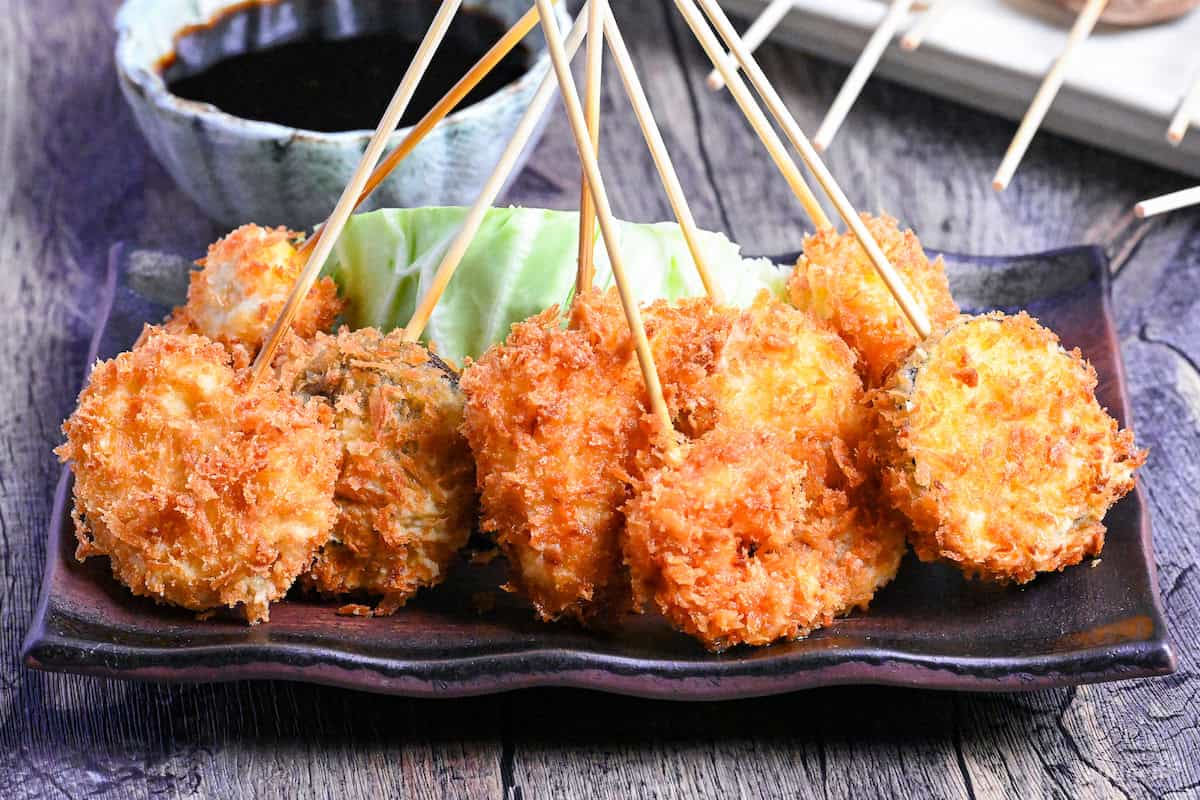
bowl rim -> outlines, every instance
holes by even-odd
[[[160,112],[197,124],[219,125],[255,140],[292,141],[308,141],[347,145],[364,144],[375,134],[372,129],[332,132],[317,131],[237,116],[208,103],[184,99],[171,93],[161,71],[153,65],[147,65],[134,55],[134,46],[142,19],[142,8],[147,0],[123,0],[116,13],[115,22],[116,31],[115,60],[119,80],[127,90],[135,93]],[[550,71],[549,55],[544,48],[532,61],[520,76],[478,102],[457,108],[437,123],[434,130],[449,128],[498,114],[513,95],[532,93]],[[229,9],[240,9],[248,6],[276,4],[280,0],[222,0],[220,6],[207,9],[207,18],[197,21],[181,20],[173,36],[191,25],[206,25]],[[555,3],[555,16],[561,32],[568,31],[574,20],[563,3]],[[398,127],[389,138],[389,144],[401,141],[415,126]],[[481,0],[466,0],[463,5],[482,5]]]

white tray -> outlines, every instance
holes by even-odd
[[[1167,125],[1193,78],[1200,72],[1200,11],[1166,24],[1134,29],[1100,26],[1078,51],[1066,80],[1042,127],[1098,146],[1200,177],[1200,118],[1178,147],[1166,140]],[[875,74],[1018,121],[1022,116],[1048,67],[1060,51],[1073,16],[1033,0],[954,0],[917,51],[905,52],[894,41],[883,57]],[[796,0],[795,7],[784,19],[772,37],[831,60],[852,64],[886,8],[879,0]],[[722,0],[727,11],[748,18],[757,16],[767,4],[764,0]],[[852,110],[838,136],[845,136],[856,122]],[[996,152],[997,165],[1004,154]],[[836,136],[830,150],[839,145]]]

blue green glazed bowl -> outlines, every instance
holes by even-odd
[[[117,15],[116,61],[121,89],[153,151],[180,187],[214,220],[229,228],[248,222],[306,228],[328,216],[362,156],[372,131],[323,133],[235,117],[208,104],[183,99],[169,93],[161,68],[174,57],[180,32],[209,23],[227,9],[246,5],[238,0],[125,0]],[[474,201],[548,69],[544,40],[536,29],[525,40],[531,63],[521,77],[483,100],[450,115],[432,131],[365,203],[363,208],[469,204]],[[177,55],[196,71],[220,59],[313,35],[339,38],[388,30],[411,30],[415,38],[422,36],[438,5],[434,0],[264,0],[247,8],[252,23],[232,28],[217,41],[189,36],[189,51]],[[510,27],[531,7],[528,0],[467,0],[462,7],[486,11]],[[572,19],[560,5],[557,11],[560,28],[567,29]],[[540,137],[540,125],[514,174]],[[400,143],[408,129],[394,133],[390,146]]]

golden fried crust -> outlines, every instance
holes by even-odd
[[[880,385],[887,373],[915,347],[919,340],[910,323],[878,274],[865,251],[852,233],[839,234],[831,229],[825,229],[805,239],[801,256],[789,281],[790,297],[796,306],[830,322],[860,356],[860,368],[869,388]],[[895,219],[887,216],[873,217],[863,213],[862,218],[892,264],[904,278],[915,297],[925,308],[935,332],[941,330],[958,316],[959,310],[950,293],[941,257],[931,263],[912,230],[900,231]]]
[[[672,624],[715,651],[739,644],[761,645],[802,636],[857,607],[865,608],[878,588],[893,578],[898,568],[905,544],[902,530],[886,515],[877,517],[851,504],[845,493],[828,487],[815,473],[825,472],[826,447],[814,438],[796,439],[763,429],[722,426],[692,443],[682,465],[654,470],[627,508],[626,557],[638,602],[651,602]]]
[[[164,324],[172,332],[200,333],[227,346],[242,345],[252,354],[257,351],[283,307],[305,263],[293,244],[303,235],[281,228],[270,229],[246,224],[211,246],[200,270],[192,273],[186,305],[178,308]],[[305,338],[330,329],[343,307],[331,278],[321,278],[312,288],[292,323],[292,331]]]
[[[137,348],[96,366],[74,412],[62,427],[68,441],[55,452],[72,466],[75,476],[75,518],[79,560],[94,555],[108,555],[115,576],[136,594],[199,611],[243,604],[248,622],[266,621],[270,602],[283,596],[329,536],[337,512],[332,497],[340,459],[336,438],[317,405],[306,405],[269,381],[251,384],[246,374],[233,370],[227,350],[199,336],[172,334],[150,327]]]
[[[948,559],[968,574],[999,581],[1028,582],[1037,572],[1058,570],[1100,553],[1104,538],[1103,518],[1108,508],[1134,487],[1133,471],[1145,461],[1146,453],[1137,449],[1131,432],[1121,430],[1095,399],[1096,373],[1077,351],[1065,352],[1056,335],[1023,312],[1013,317],[995,313],[980,317],[966,317],[916,351],[873,398],[879,414],[886,487],[895,505],[909,517],[916,529],[911,542],[922,560]]]
[[[619,507],[626,501],[637,452],[648,448],[650,427],[645,418],[644,391],[631,368],[632,351],[612,314],[599,307],[609,301],[593,291],[577,297],[573,314],[581,328],[565,329],[555,308],[514,326],[505,344],[490,349],[463,373],[462,386],[468,400],[464,430],[475,457],[482,509],[482,530],[494,533],[509,562],[509,589],[528,598],[544,621],[567,617],[586,623],[608,623],[628,609],[630,602],[619,539],[624,522]]]
[[[331,541],[323,547],[303,582],[325,596],[360,592],[382,598],[374,615],[390,614],[421,588],[440,584],[468,539],[475,519],[474,462],[460,430],[465,399],[448,374],[420,344],[405,342],[400,330],[385,336],[373,327],[351,332],[344,328],[336,335],[319,334],[309,341],[290,336],[274,364],[282,382],[303,397],[319,398],[333,409],[334,425],[340,435],[344,458],[336,489],[338,516]]]

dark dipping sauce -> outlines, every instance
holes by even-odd
[[[312,35],[227,57],[198,69],[183,64],[178,56],[164,66],[169,92],[181,98],[208,103],[233,116],[319,132],[337,132],[375,129],[420,43],[421,32],[381,31],[330,40]],[[486,12],[460,9],[423,77],[400,125],[412,125],[425,115],[506,31],[506,25]],[[461,108],[481,101],[520,77],[530,65],[530,50],[518,44],[460,104]],[[226,32],[250,22],[238,17],[255,15],[254,6],[225,15],[210,25],[184,32],[177,43],[177,51],[215,49]],[[213,36],[211,43],[193,41]]]

